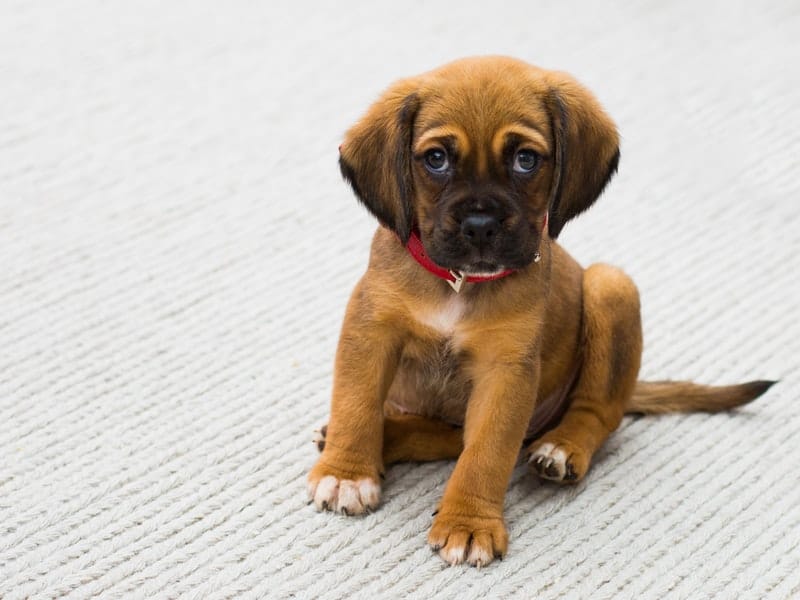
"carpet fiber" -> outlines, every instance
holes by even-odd
[[[0,597],[385,598],[796,598],[800,596],[800,378],[797,370],[800,353],[800,12],[794,1],[758,3],[635,2],[607,3],[405,3],[134,2],[10,2],[0,6]],[[508,558],[482,570],[446,567],[425,545],[426,528],[453,464],[402,465],[389,469],[382,508],[364,519],[318,514],[305,502],[305,474],[316,459],[311,432],[327,420],[333,354],[348,294],[364,269],[374,224],[337,173],[337,146],[344,131],[389,82],[463,55],[504,53],[574,74],[597,94],[619,125],[623,140],[620,172],[595,208],[566,227],[560,241],[584,264],[601,261],[623,266],[641,287],[645,332],[643,378],[688,378],[718,384],[755,379],[781,379],[766,395],[734,414],[627,419],[603,448],[585,482],[565,488],[539,482],[520,464],[510,486],[505,507],[511,540]]]

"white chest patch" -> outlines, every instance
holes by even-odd
[[[455,333],[457,325],[462,318],[465,308],[465,304],[462,298],[454,294],[444,303],[435,308],[415,313],[415,317],[418,321],[435,330],[445,337],[451,337]]]

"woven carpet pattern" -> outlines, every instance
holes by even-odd
[[[134,598],[800,598],[800,377],[800,68],[800,11],[796,2],[498,3],[281,3],[237,1],[33,2],[0,2],[0,598]],[[426,528],[453,464],[401,465],[388,470],[382,508],[363,519],[318,514],[305,502],[305,474],[316,459],[311,431],[326,421],[336,342],[347,297],[365,267],[373,223],[337,173],[337,146],[345,130],[389,82],[467,54],[507,54],[572,73],[593,90],[618,123],[623,139],[620,172],[594,209],[567,226],[560,241],[584,264],[601,261],[623,266],[641,287],[645,332],[643,378],[688,378],[718,384],[754,379],[782,380],[762,398],[734,414],[627,419],[604,447],[584,483],[564,488],[537,482],[521,464],[514,474],[505,506],[511,541],[508,558],[482,570],[446,567],[425,545]]]

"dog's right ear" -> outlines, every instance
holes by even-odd
[[[370,108],[365,116],[348,131],[340,148],[340,167],[344,178],[349,182],[358,198],[383,225],[393,230],[404,244],[408,241],[414,220],[413,197],[413,182],[411,170],[412,153],[411,148],[414,121],[419,105],[416,83],[412,80],[402,80],[389,88]]]

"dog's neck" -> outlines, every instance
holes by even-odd
[[[494,281],[508,276],[516,271],[512,269],[506,269],[495,273],[481,274],[467,274],[439,266],[429,257],[424,248],[417,229],[412,230],[408,241],[405,246],[409,253],[419,265],[434,275],[448,282],[456,293],[460,292],[464,282],[475,283]],[[545,214],[544,229],[547,229],[547,214]],[[533,262],[538,262],[540,256],[538,252]]]
[[[457,271],[444,268],[436,264],[427,254],[417,231],[413,230],[405,247],[411,256],[415,259],[417,263],[429,272],[438,277],[448,282],[451,287],[458,293],[465,282],[474,283],[492,281],[503,278],[513,273],[514,270],[507,269],[493,274],[477,275],[467,275]]]

